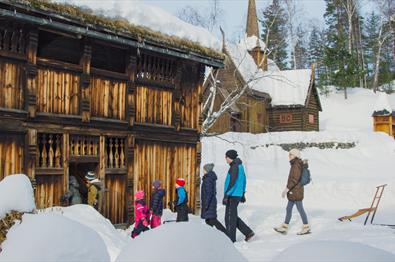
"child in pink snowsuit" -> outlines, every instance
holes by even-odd
[[[134,207],[135,215],[135,221],[134,228],[132,232],[132,238],[136,237],[142,232],[149,230],[148,225],[149,227],[149,210],[144,200],[144,191],[139,191],[135,193],[135,203]]]

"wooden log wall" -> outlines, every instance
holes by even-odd
[[[200,175],[196,173],[197,156],[196,147],[197,146],[165,143],[158,143],[142,141],[138,141],[136,145],[134,161],[134,167],[135,191],[140,190],[144,190],[146,194],[146,199],[149,204],[152,190],[152,182],[157,179],[161,179],[163,187],[166,189],[166,196],[164,200],[164,203],[166,207],[168,202],[175,199],[175,180],[180,177],[186,179],[186,189],[188,193],[189,202],[188,203],[189,208],[193,210],[195,209],[196,177]]]
[[[173,102],[172,92],[169,90],[164,90],[160,89],[141,86],[138,86],[136,90],[136,122],[141,123],[145,123],[166,125],[171,126],[172,124],[172,113],[173,109],[172,100]]]
[[[45,208],[55,206],[60,206],[60,197],[64,194],[63,187],[63,175],[51,175],[45,174],[47,175],[36,175],[36,187],[35,194],[36,204],[37,208]]]
[[[314,86],[311,90],[311,94],[310,94],[306,109],[305,108],[304,123],[304,131],[319,131],[319,114],[318,95],[315,87]],[[310,123],[309,119],[309,115],[312,115],[314,118],[314,123]]]
[[[52,113],[56,114],[79,115],[79,103],[80,81],[79,75],[74,73],[46,68],[38,68],[37,85],[37,108],[38,112]]]
[[[127,176],[119,174],[106,174],[105,183],[105,188],[109,191],[105,193],[104,202],[104,216],[110,219],[110,221],[114,224],[124,223],[127,219],[126,214],[126,188]]]
[[[302,131],[303,129],[303,123],[304,121],[303,112],[301,108],[271,108],[269,111],[269,115],[270,131],[274,132],[281,131]],[[290,114],[292,120],[289,122],[285,122],[281,123],[281,116],[286,114]]]
[[[259,133],[263,133],[267,131],[267,121],[266,119],[268,118],[266,110],[266,104],[263,100],[259,99],[255,99],[251,97],[246,97],[247,105],[246,107],[245,105],[245,109],[246,113],[242,115],[244,115],[244,119],[242,119],[243,124],[247,130],[245,131],[256,134]]]
[[[90,88],[91,94],[90,93],[91,101],[91,115],[96,117],[111,118],[122,120],[125,120],[126,102],[126,81],[113,80],[96,76],[92,76],[91,84]]]
[[[24,172],[24,135],[17,135],[4,133],[0,133],[0,181],[6,176],[13,174],[20,173]]]
[[[182,89],[182,99],[180,103],[181,105],[181,109],[180,111],[181,115],[181,127],[196,129],[198,128],[199,122],[200,111],[199,110],[199,88],[192,88],[194,87],[186,89]]]
[[[22,87],[23,75],[22,64],[12,62],[0,61],[0,107],[11,109],[23,109],[23,102],[24,104]]]

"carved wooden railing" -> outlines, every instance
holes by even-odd
[[[159,57],[146,54],[142,54],[137,60],[137,67],[136,76],[138,81],[145,82],[154,82],[172,84],[174,83],[174,81],[176,70],[176,62],[170,59]]]
[[[99,137],[90,136],[78,135],[71,135],[70,140],[70,156],[73,157],[98,157],[99,155]]]
[[[126,140],[125,138],[113,137],[108,137],[106,138],[105,147],[105,154],[106,158],[105,159],[106,163],[105,164],[106,168],[113,169],[125,169],[126,167],[126,153],[125,149],[126,145],[125,144]]]
[[[26,50],[25,33],[21,28],[17,28],[9,26],[0,25],[0,49],[1,51],[10,52],[23,55],[23,53],[24,55]]]
[[[51,168],[49,169],[57,168],[59,169],[63,167],[62,155],[63,139],[63,134],[53,134],[39,133],[38,135],[37,142],[38,144],[36,158],[36,168],[42,168],[40,169]]]

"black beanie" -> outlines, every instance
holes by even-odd
[[[225,155],[227,155],[225,156],[233,160],[237,158],[238,156],[237,151],[235,150],[228,150]]]

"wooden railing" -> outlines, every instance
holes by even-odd
[[[72,135],[70,138],[70,156],[74,157],[83,156],[98,156],[99,154],[99,137],[90,136],[76,135]]]
[[[26,47],[25,38],[25,32],[20,28],[14,28],[9,26],[5,27],[2,25],[0,25],[0,50],[2,51],[15,53],[20,54],[25,54]]]
[[[157,82],[169,83],[173,83],[175,78],[176,68],[176,62],[173,60],[155,56],[153,56],[146,54],[142,54],[137,61],[137,69],[136,76],[138,80],[143,80]]]
[[[36,168],[62,168],[63,164],[62,157],[62,152],[63,134],[50,134],[38,133],[37,143],[38,143],[37,151]]]

